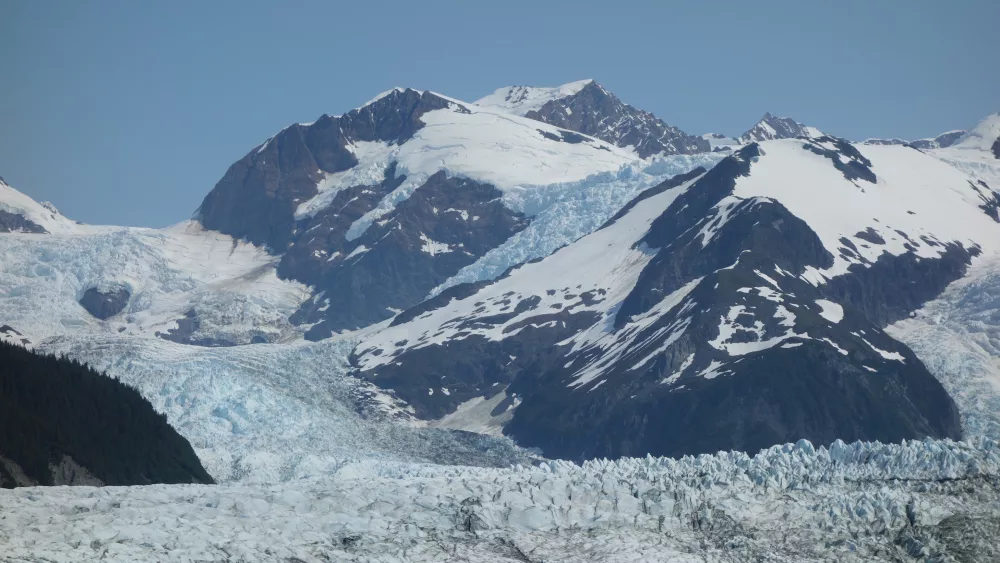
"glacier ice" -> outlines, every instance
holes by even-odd
[[[938,378],[958,405],[962,418],[964,437],[969,438],[986,437],[1000,440],[1000,257],[992,255],[976,259],[966,276],[949,286],[939,298],[928,303],[912,316],[889,327],[887,332],[910,347],[931,372]]]
[[[659,184],[673,176],[687,172],[699,166],[709,169],[725,157],[717,152],[692,155],[673,155],[626,165],[615,171],[596,174],[583,180],[543,186],[510,188],[504,191],[503,200],[506,207],[533,217],[529,226],[463,269],[432,291],[433,296],[454,285],[496,278],[511,266],[537,258],[547,256],[559,248],[593,232],[642,191]]]
[[[165,485],[97,488],[81,487],[29,488],[0,491],[0,543],[6,547],[0,558],[16,561],[380,561],[468,561],[472,562],[641,561],[985,561],[998,554],[992,542],[1000,524],[1000,497],[996,484],[1000,467],[1000,443],[986,439],[974,442],[912,441],[896,445],[836,442],[825,448],[805,441],[768,448],[754,456],[733,452],[674,459],[649,457],[591,461],[580,465],[557,461],[504,469],[425,465],[368,460],[342,465],[334,475],[267,486],[234,485]]]

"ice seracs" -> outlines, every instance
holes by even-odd
[[[18,560],[158,562],[199,560],[468,561],[476,563],[677,561],[681,562],[784,561],[894,562],[914,559],[972,561],[991,561],[998,524],[996,479],[1000,466],[1000,446],[995,442],[910,441],[899,445],[838,441],[820,446],[801,439],[750,455],[734,452],[675,459],[646,457],[575,464],[559,461],[500,469],[436,466],[368,461],[342,464],[335,478],[298,480],[274,486],[222,485],[218,486],[66,487],[0,490],[0,502],[7,510],[0,527],[5,556]]]

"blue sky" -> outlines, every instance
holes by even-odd
[[[712,131],[737,134],[750,127],[767,110],[854,140],[871,136],[922,137],[969,126],[1000,107],[999,33],[1000,3],[994,0],[944,2],[911,0],[682,2],[578,1],[435,2],[177,1],[168,2],[0,0],[0,176],[35,199],[52,201],[69,217],[88,222],[162,227],[187,218],[232,162],[287,124],[345,112],[391,86],[412,86],[470,101],[508,84],[552,85],[593,77],[626,101],[694,134]]]

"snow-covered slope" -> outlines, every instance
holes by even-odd
[[[928,149],[945,148],[951,146],[963,136],[967,133],[963,130],[953,130],[941,134],[933,138],[927,138],[911,141],[907,141],[897,138],[870,138],[863,141],[863,144],[870,145],[908,145],[920,149]]]
[[[231,237],[201,228],[196,222],[186,222],[164,230],[133,228],[77,226],[74,234],[6,234],[0,247],[0,308],[5,322],[35,340],[59,334],[96,336],[103,333],[151,337],[168,336],[195,322],[185,338],[244,344],[253,341],[279,341],[293,339],[302,332],[289,324],[287,319],[308,296],[307,289],[299,283],[280,280],[275,276],[275,259],[259,247],[234,241]],[[99,320],[78,303],[88,290],[108,291],[121,288],[127,293],[121,312],[105,320]]]
[[[74,232],[77,228],[75,224],[60,214],[58,210],[50,203],[44,203],[40,204],[10,186],[0,176],[0,233],[14,232],[35,233],[59,233]]]
[[[972,257],[997,251],[996,196],[954,168],[911,148],[896,146],[854,146],[837,138],[819,137],[811,140],[789,139],[748,146],[703,175],[683,177],[645,192],[605,227],[535,263],[524,264],[494,283],[457,286],[395,319],[391,326],[362,340],[353,359],[362,376],[410,403],[420,418],[437,419],[458,411],[469,424],[491,426],[499,415],[507,416],[505,431],[521,443],[541,447],[546,454],[570,458],[655,452],[672,454],[765,446],[794,436],[821,439],[843,436],[890,439],[931,434],[958,435],[958,419],[949,398],[907,348],[879,328],[902,318],[961,276]],[[806,405],[832,381],[854,381],[820,414]],[[890,380],[909,389],[905,398],[889,388],[867,395]],[[845,411],[865,412],[870,422],[858,424],[856,414],[840,418]],[[480,408],[502,392],[504,396],[489,410]]]
[[[692,136],[664,122],[652,114],[626,104],[594,80],[583,80],[552,88],[544,88],[517,86],[502,88],[476,102],[480,107],[495,108],[598,138],[632,151],[642,158],[658,155],[691,154],[710,151],[710,144],[700,137]]]
[[[790,118],[775,116],[768,112],[761,119],[757,124],[742,135],[737,140],[742,144],[779,139],[788,139],[798,137],[818,137],[824,134],[816,128],[804,125]]]
[[[946,147],[933,149],[928,152],[977,179],[985,182],[994,190],[1000,189],[1000,144],[1000,112],[986,117],[952,144]]]
[[[736,139],[727,136],[719,133],[707,133],[700,136],[709,143],[709,146],[712,151],[716,151],[731,150],[737,148],[743,144]]]
[[[486,108],[492,108],[522,116],[530,112],[539,110],[547,103],[563,99],[577,94],[586,86],[595,81],[590,78],[569,83],[556,87],[511,86],[499,88],[491,94],[475,101],[475,105]]]
[[[261,248],[188,221],[163,230],[79,225],[67,221],[73,232],[0,234],[0,338],[50,353],[67,354],[136,387],[193,446],[207,469],[219,481],[279,481],[333,471],[346,459],[369,458],[427,462],[504,465],[524,458],[508,441],[398,426],[391,419],[397,410],[392,400],[360,381],[347,376],[346,357],[354,342],[351,337],[314,344],[301,341],[303,329],[288,320],[310,293],[302,284],[276,277],[277,258]],[[86,305],[91,292],[112,300],[120,308],[100,319]]]
[[[897,445],[837,442],[819,449],[804,441],[771,448],[753,456],[727,452],[679,460],[655,458],[589,462],[581,466],[560,462],[507,469],[452,468],[363,462],[342,465],[335,478],[297,481],[267,488],[241,485],[20,489],[0,492],[6,516],[0,519],[0,559],[12,561],[207,561],[562,562],[599,561],[629,563],[640,561],[714,562],[754,561],[797,562],[945,561],[986,562],[1000,557],[994,540],[1000,531],[1000,501],[995,484],[1000,472],[1000,445],[996,442],[960,443],[928,440]]]
[[[548,201],[557,201],[561,186],[616,183],[647,166],[635,154],[600,140],[492,108],[468,104],[430,92],[395,88],[359,109],[337,117],[323,116],[310,125],[292,125],[236,162],[204,200],[197,217],[205,227],[265,246],[279,258],[278,275],[310,285],[315,292],[291,320],[308,328],[307,338],[318,339],[387,319],[397,311],[417,304],[432,290],[528,226]]]

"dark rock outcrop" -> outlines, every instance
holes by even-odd
[[[822,136],[810,140],[803,144],[803,148],[831,160],[834,167],[841,171],[845,178],[849,180],[863,180],[873,184],[878,180],[872,169],[870,160],[863,156],[855,147],[845,140],[827,136]],[[835,148],[828,148],[823,145],[831,145]]]
[[[399,319],[416,322],[432,308],[458,298],[479,306],[473,313],[412,333],[421,340],[445,329],[458,332],[438,344],[400,343],[391,351],[360,345],[351,361],[360,366],[365,355],[392,357],[357,375],[394,392],[409,403],[421,418],[439,418],[471,398],[493,396],[501,390],[518,401],[504,430],[521,445],[540,448],[546,455],[574,459],[627,456],[696,454],[732,449],[749,451],[802,438],[821,443],[835,439],[895,441],[928,436],[958,438],[961,434],[958,410],[943,388],[909,349],[886,334],[881,327],[937,295],[946,284],[961,276],[978,247],[924,240],[946,248],[938,259],[916,258],[908,253],[857,266],[828,284],[818,286],[805,280],[807,270],[832,268],[835,259],[809,225],[778,202],[767,198],[731,198],[737,179],[751,174],[760,149],[753,143],[730,156],[676,196],[634,247],[653,254],[618,309],[610,309],[608,317],[576,308],[578,303],[599,303],[605,295],[567,295],[567,307],[540,306],[538,298],[509,292],[497,314],[496,289],[489,299],[478,294],[485,286],[464,288]],[[834,139],[821,150],[838,152],[829,164],[851,159],[853,148]],[[583,346],[573,338],[596,327],[604,336]],[[637,203],[669,188],[658,187],[637,197]],[[556,278],[548,295],[570,282]],[[601,228],[630,219],[627,211]],[[663,302],[669,295],[681,295],[669,308]],[[475,330],[504,335],[486,338]],[[866,171],[871,164],[855,158]]]
[[[289,127],[233,165],[203,202],[198,214],[203,226],[264,246],[281,256],[277,275],[315,287],[315,295],[292,316],[293,323],[312,325],[306,336],[311,339],[323,339],[338,331],[354,329],[380,321],[421,302],[432,289],[528,225],[527,218],[504,207],[500,200],[501,192],[492,186],[462,178],[449,178],[443,171],[431,176],[388,212],[375,217],[376,207],[408,178],[397,173],[395,161],[389,163],[380,182],[337,189],[330,202],[310,215],[295,217],[300,205],[318,194],[317,183],[328,173],[344,171],[359,163],[348,145],[360,141],[379,141],[391,144],[402,144],[424,125],[419,118],[428,111],[447,108],[460,113],[468,109],[432,94],[397,89],[357,110],[339,117],[324,116],[312,124]],[[198,317],[190,314],[179,320],[179,326],[160,337],[192,344]],[[571,143],[593,141],[566,130],[556,141]],[[227,345],[231,343],[214,341],[206,345]]]
[[[323,116],[310,125],[291,125],[232,165],[201,205],[196,215],[204,226],[259,245],[265,245],[278,253],[283,252],[291,241],[295,225],[294,215],[298,205],[318,194],[316,186],[323,174],[344,171],[357,164],[357,158],[346,148],[351,141],[381,141],[395,143],[403,143],[422,127],[420,116],[429,111],[449,107],[452,103],[431,93],[407,89],[393,91],[377,101],[338,117]]]
[[[991,148],[991,150],[994,156],[998,159],[1000,159],[1000,138],[998,138],[993,144]]]
[[[24,337],[24,335],[9,325],[3,324],[5,325],[0,325],[0,341],[26,346],[30,345],[31,343],[30,339]]]
[[[673,126],[667,124],[652,114],[638,109],[624,103],[596,82],[591,81],[575,94],[547,102],[540,109],[527,112],[526,117],[603,140],[620,147],[632,147],[640,157],[644,158],[657,154],[691,154],[711,151],[709,143],[700,137],[690,135]],[[569,142],[580,142],[564,135],[562,140]]]
[[[430,178],[392,211],[381,217],[356,238],[349,240],[344,236],[353,220],[370,206],[365,205],[354,211],[334,204],[299,227],[299,231],[309,234],[293,242],[279,265],[279,275],[315,285],[322,293],[305,304],[293,317],[293,323],[316,323],[306,335],[311,339],[326,338],[336,331],[358,328],[392,317],[395,310],[404,310],[421,302],[432,289],[529,224],[523,215],[511,211],[500,202],[501,192],[492,186],[461,178],[450,178],[440,171]],[[358,190],[342,195],[352,205],[358,205],[357,195],[366,190]],[[388,185],[368,190],[375,196],[392,188],[397,179]]]
[[[957,130],[959,131],[951,131],[940,135],[932,139],[922,139],[910,142],[908,145],[918,149],[924,149],[945,148],[951,146],[961,138],[967,131]]]
[[[805,125],[797,122],[793,119],[785,117],[779,117],[767,112],[757,124],[738,138],[741,143],[746,144],[770,140],[779,139],[795,138],[804,136],[808,136],[808,131]]]
[[[2,210],[0,210],[0,233],[14,232],[43,234],[47,233],[46,229],[21,215]]]
[[[93,286],[85,291],[79,302],[91,315],[98,319],[105,320],[116,315],[125,309],[131,296],[129,290],[124,287],[118,287],[105,292]]]

